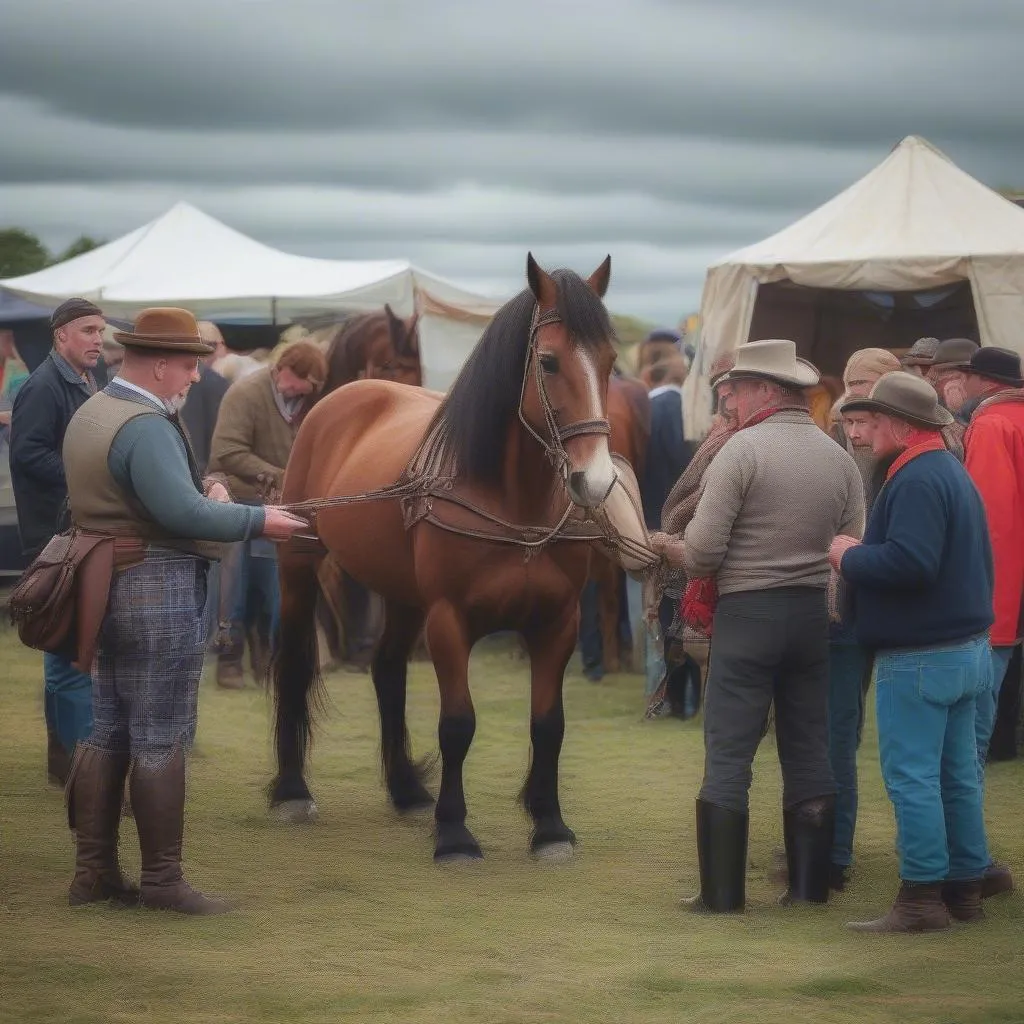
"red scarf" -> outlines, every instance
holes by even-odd
[[[893,462],[886,473],[886,482],[892,479],[895,474],[915,458],[927,452],[947,450],[945,442],[939,430],[932,428],[914,428],[908,440],[908,445]]]
[[[717,583],[714,576],[688,580],[680,605],[680,616],[684,624],[710,639],[712,632],[712,625],[718,599]],[[763,409],[751,415],[738,429],[742,430],[754,426],[781,412],[797,411],[807,413],[807,408],[800,406],[777,406]]]

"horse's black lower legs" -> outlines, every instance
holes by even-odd
[[[482,857],[480,846],[465,824],[467,813],[463,784],[463,768],[475,731],[475,715],[468,687],[468,660],[471,646],[465,621],[454,607],[445,602],[432,607],[427,617],[427,640],[438,678],[441,708],[438,734],[442,765],[442,776],[435,813],[435,862]]]
[[[304,770],[311,733],[313,707],[316,703],[320,682],[315,621],[318,587],[315,564],[288,561],[282,557],[280,568],[281,603],[279,644],[273,661],[272,676],[275,699],[275,741],[277,760],[277,774],[271,786],[270,801],[273,816],[285,821],[298,822],[314,820],[318,812],[304,778]]]
[[[533,830],[530,843],[531,852],[541,857],[566,857],[571,855],[576,836],[563,820],[560,807],[558,778],[559,762],[565,727],[562,693],[564,672],[575,646],[577,627],[576,617],[573,613],[555,627],[541,630],[526,637],[532,668],[531,693],[531,733],[532,755],[530,768],[522,794],[523,804],[533,820]]]
[[[381,723],[381,755],[386,784],[392,804],[400,813],[433,805],[433,797],[423,784],[422,769],[412,762],[406,718],[407,669],[409,656],[422,625],[423,617],[420,610],[386,602],[384,631],[373,658],[372,671]]]

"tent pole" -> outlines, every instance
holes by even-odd
[[[277,301],[275,296],[271,300],[271,306],[272,324],[277,325]]]

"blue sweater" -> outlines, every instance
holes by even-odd
[[[981,498],[963,466],[947,451],[922,453],[897,472],[878,494],[861,545],[847,551],[841,562],[842,575],[853,585],[854,613],[859,641],[866,647],[876,649],[924,647],[956,642],[987,631],[993,622],[993,563],[987,523]]]

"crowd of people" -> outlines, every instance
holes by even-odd
[[[983,815],[985,767],[1001,684],[1024,630],[1024,380],[1018,355],[961,339],[920,339],[902,358],[873,347],[853,353],[843,375],[843,392],[822,424],[811,397],[822,377],[790,341],[750,341],[711,367],[716,410],[712,428],[696,447],[683,439],[682,386],[687,371],[677,336],[651,337],[669,352],[646,369],[652,434],[641,484],[644,516],[667,583],[658,613],[664,639],[648,638],[646,692],[653,705],[690,639],[711,640],[704,697],[705,775],[695,808],[700,891],[687,905],[706,914],[744,909],[752,762],[773,715],[783,781],[785,903],[825,901],[851,881],[857,811],[857,757],[869,688],[874,682],[882,774],[895,811],[901,884],[887,914],[852,927],[872,931],[929,931],[982,917],[981,900],[1013,888],[1011,871],[990,857]],[[29,559],[67,526],[144,541],[118,564],[93,665],[46,653],[44,682],[49,774],[65,791],[78,851],[71,905],[110,900],[200,914],[223,912],[228,904],[190,888],[181,869],[186,754],[195,731],[199,677],[211,639],[218,653],[218,685],[241,687],[244,642],[260,669],[271,654],[279,603],[274,545],[309,526],[276,504],[295,433],[325,384],[326,360],[317,344],[297,340],[264,365],[234,366],[216,327],[178,309],[148,309],[110,341],[101,308],[73,298],[53,312],[51,355],[19,385],[10,418],[10,459],[21,537]],[[119,821],[126,811],[136,817],[142,855],[141,886],[126,882],[117,859]],[[695,714],[700,687],[683,687],[684,716]],[[99,389],[93,371],[102,358],[111,380]]]

